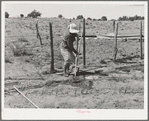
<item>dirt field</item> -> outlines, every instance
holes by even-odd
[[[36,19],[26,18],[23,19],[19,18],[9,18],[5,20],[5,89],[4,91],[5,95],[4,104],[5,108],[36,108],[14,89],[13,86],[17,87],[20,91],[40,108],[62,108],[101,109],[144,109],[144,59],[140,60],[140,44],[139,39],[128,39],[126,43],[123,39],[118,39],[118,48],[117,61],[113,63],[113,58],[114,40],[112,39],[86,38],[86,65],[88,66],[86,69],[80,68],[77,84],[72,82],[74,79],[72,75],[67,78],[62,75],[56,74],[60,72],[54,74],[50,74],[50,65],[51,57],[49,31],[49,22],[51,22],[53,27],[54,52],[55,68],[57,70],[62,70],[63,59],[60,53],[59,47],[65,28],[72,22],[79,24],[80,22],[82,27],[82,20],[76,20],[53,18],[39,18],[39,29],[42,39],[43,45],[40,45],[40,41],[37,39],[35,23],[36,25]],[[112,33],[112,21],[96,21],[88,20],[86,23],[86,34],[91,35]],[[118,34],[139,34],[140,21],[124,21],[119,23]],[[79,61],[80,66],[82,63],[82,56],[80,56]],[[144,53],[144,42],[143,44],[143,55]],[[144,29],[144,22],[143,27]]]

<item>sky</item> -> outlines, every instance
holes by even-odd
[[[143,3],[143,2],[101,2],[96,1],[96,2],[73,2],[75,1],[69,2],[46,2],[25,2],[21,1],[23,2],[4,2],[5,4],[3,5],[4,9],[4,11],[6,11],[9,13],[10,17],[19,16],[21,15],[19,14],[24,14],[25,16],[34,10],[36,10],[43,14],[40,16],[43,17],[56,17],[60,14],[61,14],[66,18],[75,18],[79,15],[83,15],[83,17],[88,18],[88,17],[92,18],[99,19],[103,16],[106,16],[108,20],[114,19],[118,19],[119,17],[126,16],[134,16],[136,15],[141,16],[145,16],[145,7]]]

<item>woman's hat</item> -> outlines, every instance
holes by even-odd
[[[69,25],[68,28],[70,33],[79,33],[79,31],[76,24],[73,23]]]

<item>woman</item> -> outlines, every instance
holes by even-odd
[[[63,40],[61,44],[60,43],[60,47],[61,53],[64,59],[64,76],[68,77],[70,72],[69,73],[69,68],[71,64],[75,64],[75,57],[73,53],[74,52],[76,54],[81,54],[79,53],[75,50],[73,46],[73,42],[76,40],[75,37],[78,37],[79,30],[77,29],[77,25],[73,23],[69,25],[68,28],[68,29],[64,34]]]

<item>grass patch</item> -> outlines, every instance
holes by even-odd
[[[13,63],[8,59],[10,58],[6,58],[5,56],[5,63]]]
[[[10,47],[15,57],[16,56],[20,56],[29,55],[27,56],[32,55],[33,55],[32,50],[31,48],[27,48],[24,43],[19,41],[16,41],[12,43],[11,42]]]
[[[19,38],[18,41],[23,42],[28,42],[28,40],[26,38],[22,37],[23,38]]]

